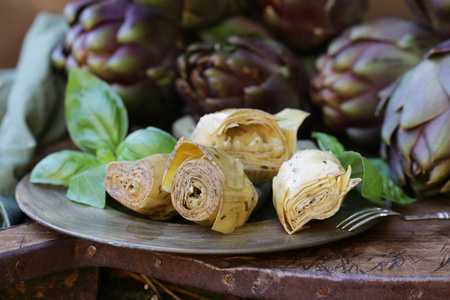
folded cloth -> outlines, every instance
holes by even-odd
[[[37,146],[51,142],[63,136],[66,132],[64,116],[64,81],[51,69],[50,56],[52,50],[63,38],[68,26],[62,17],[43,12],[38,14],[26,35],[23,43],[17,66],[12,76],[9,72],[0,74],[6,76],[0,84],[0,102],[7,103],[0,106],[6,109],[0,125],[0,228],[6,227],[16,224],[21,220],[22,214],[17,204],[14,194],[17,183],[29,170],[32,159]]]

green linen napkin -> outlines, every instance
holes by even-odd
[[[16,224],[21,220],[22,215],[14,195],[17,183],[29,170],[36,147],[53,141],[63,136],[66,132],[64,116],[64,82],[52,69],[50,61],[50,54],[55,45],[60,42],[63,38],[68,26],[64,19],[60,16],[43,12],[38,14],[26,35],[23,43],[18,63],[14,71],[7,70],[0,73],[0,178],[0,228],[6,227]]]

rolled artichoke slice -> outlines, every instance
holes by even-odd
[[[204,226],[211,226],[212,230],[226,234],[230,233],[247,222],[258,201],[258,195],[254,187],[244,172],[242,163],[229,155],[224,151],[211,146],[199,144],[185,138],[181,138],[173,151],[166,167],[163,182],[163,189],[172,194],[172,203],[179,214],[184,218]]]
[[[273,203],[280,221],[287,233],[292,234],[304,228],[305,224],[314,219],[319,220],[325,219],[331,217],[338,211],[342,204],[343,200],[349,191],[357,185],[361,180],[360,178],[350,178],[351,174],[351,165],[346,172],[338,160],[331,152],[316,150],[300,150],[295,153],[290,160],[286,161],[281,167],[278,174],[273,178]]]
[[[200,119],[196,127],[192,136],[193,141],[214,146],[224,150],[232,156],[239,159],[243,163],[246,174],[255,185],[258,185],[271,180],[277,173],[283,162],[289,159],[296,150],[297,136],[298,129],[304,120],[310,114],[301,110],[287,108],[274,115],[257,109],[226,109],[218,112],[205,115]]]
[[[107,166],[107,170],[105,180],[105,189],[109,195],[123,205],[130,209],[147,216],[152,219],[157,220],[167,220],[177,215],[176,211],[172,204],[170,194],[162,189],[162,182],[167,162],[171,154],[155,154],[137,161],[110,162]]]

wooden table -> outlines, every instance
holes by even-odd
[[[0,231],[0,287],[64,270],[92,266],[116,268],[144,274],[157,279],[216,292],[252,298],[271,299],[308,299],[312,298],[345,299],[398,299],[450,299],[450,221],[430,221],[406,222],[392,216],[365,232],[345,240],[321,246],[295,251],[245,256],[205,256],[170,254],[124,248],[89,241],[64,235],[32,222]],[[429,199],[403,207],[396,207],[396,210],[409,214],[450,210],[450,199]]]
[[[395,218],[389,218],[360,235],[335,243],[294,251],[246,256],[203,256],[172,254],[122,248],[107,244],[101,244],[61,234],[33,222],[27,223],[0,231],[0,287],[65,270],[79,269],[85,267],[109,267],[132,271],[170,282],[243,297],[267,299],[309,299],[314,298],[337,299],[450,299],[450,221],[405,222]],[[371,2],[368,18],[372,19],[384,16],[394,16],[411,17],[401,1],[376,0]],[[394,207],[398,211],[411,214],[415,213],[434,212],[441,210],[450,211],[450,199],[427,199],[404,207]]]

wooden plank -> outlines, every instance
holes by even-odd
[[[28,247],[42,243],[54,240],[62,239],[68,237],[64,235],[50,229],[42,226],[34,222],[30,222],[28,223],[12,227],[5,229],[0,229],[0,253],[4,253],[10,251],[15,251]]]

